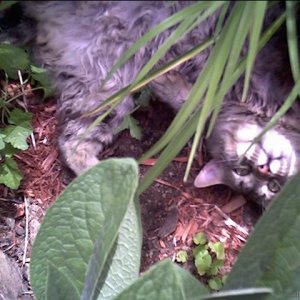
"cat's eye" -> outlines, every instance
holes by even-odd
[[[240,165],[234,169],[234,171],[237,175],[241,176],[245,176],[250,174],[252,170],[252,167],[250,165],[246,165],[247,164],[243,165]]]
[[[268,182],[268,186],[267,184],[269,190],[274,193],[278,193],[280,191],[281,187],[281,186],[277,180],[273,179],[272,179]]]

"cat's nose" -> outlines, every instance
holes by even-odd
[[[259,172],[265,175],[267,175],[271,172],[270,171],[269,165],[265,164],[266,165],[259,165],[257,169],[258,169]]]

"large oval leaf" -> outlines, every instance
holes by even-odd
[[[149,270],[133,284],[118,296],[114,300],[136,300],[140,299],[155,300],[181,300],[204,299],[200,297],[208,294],[207,289],[194,277],[188,272],[177,266],[168,259],[167,259],[157,264]]]
[[[119,247],[115,243],[117,239],[120,226],[130,203],[133,199],[138,181],[138,170],[137,163],[132,159],[112,159],[102,162],[74,180],[62,194],[48,211],[34,243],[32,250],[30,274],[33,290],[37,299],[79,299],[84,286],[86,272],[95,257],[101,257],[101,266],[97,270],[101,272],[110,256],[110,251],[114,251]],[[125,268],[123,279],[126,284],[126,272],[131,273],[128,280],[131,284],[132,274],[138,274],[139,264],[139,251],[135,257],[131,257],[136,263],[129,265],[129,271]],[[65,290],[59,298],[58,290]],[[53,290],[57,290],[54,295],[47,294]],[[100,252],[95,254],[97,247]],[[56,280],[58,275],[60,280]],[[53,286],[52,290],[49,285]]]

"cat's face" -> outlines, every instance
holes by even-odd
[[[266,121],[245,110],[234,107],[227,107],[227,109],[222,111],[211,135],[206,142],[207,149],[212,158],[203,168],[195,179],[195,187],[204,187],[219,184],[224,184],[229,186],[234,190],[242,194],[247,198],[256,201],[264,207],[279,193],[283,186],[290,177],[296,174],[299,168],[300,150],[300,133],[290,128],[286,128],[281,124],[266,132],[258,143],[253,145],[245,155],[243,160],[239,164],[238,162],[249,146],[254,138],[261,132],[266,123]]]

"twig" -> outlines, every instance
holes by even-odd
[[[25,197],[24,196],[25,213],[25,233],[24,250],[23,257],[22,266],[24,266],[26,262],[26,258],[28,242],[28,238],[29,224],[29,212],[28,208],[29,204],[27,198]]]
[[[216,205],[214,207],[225,219],[224,223],[228,226],[230,227],[232,226],[236,228],[239,231],[247,236],[249,235],[249,234],[248,230],[244,228],[238,224],[234,221],[226,214]]]
[[[21,86],[22,96],[24,104],[24,108],[26,112],[28,112],[27,103],[27,101],[24,87],[24,83],[22,75],[19,69],[18,71],[18,75]],[[32,142],[32,144],[35,151],[36,149],[36,143],[33,133],[30,134],[30,135]]]

